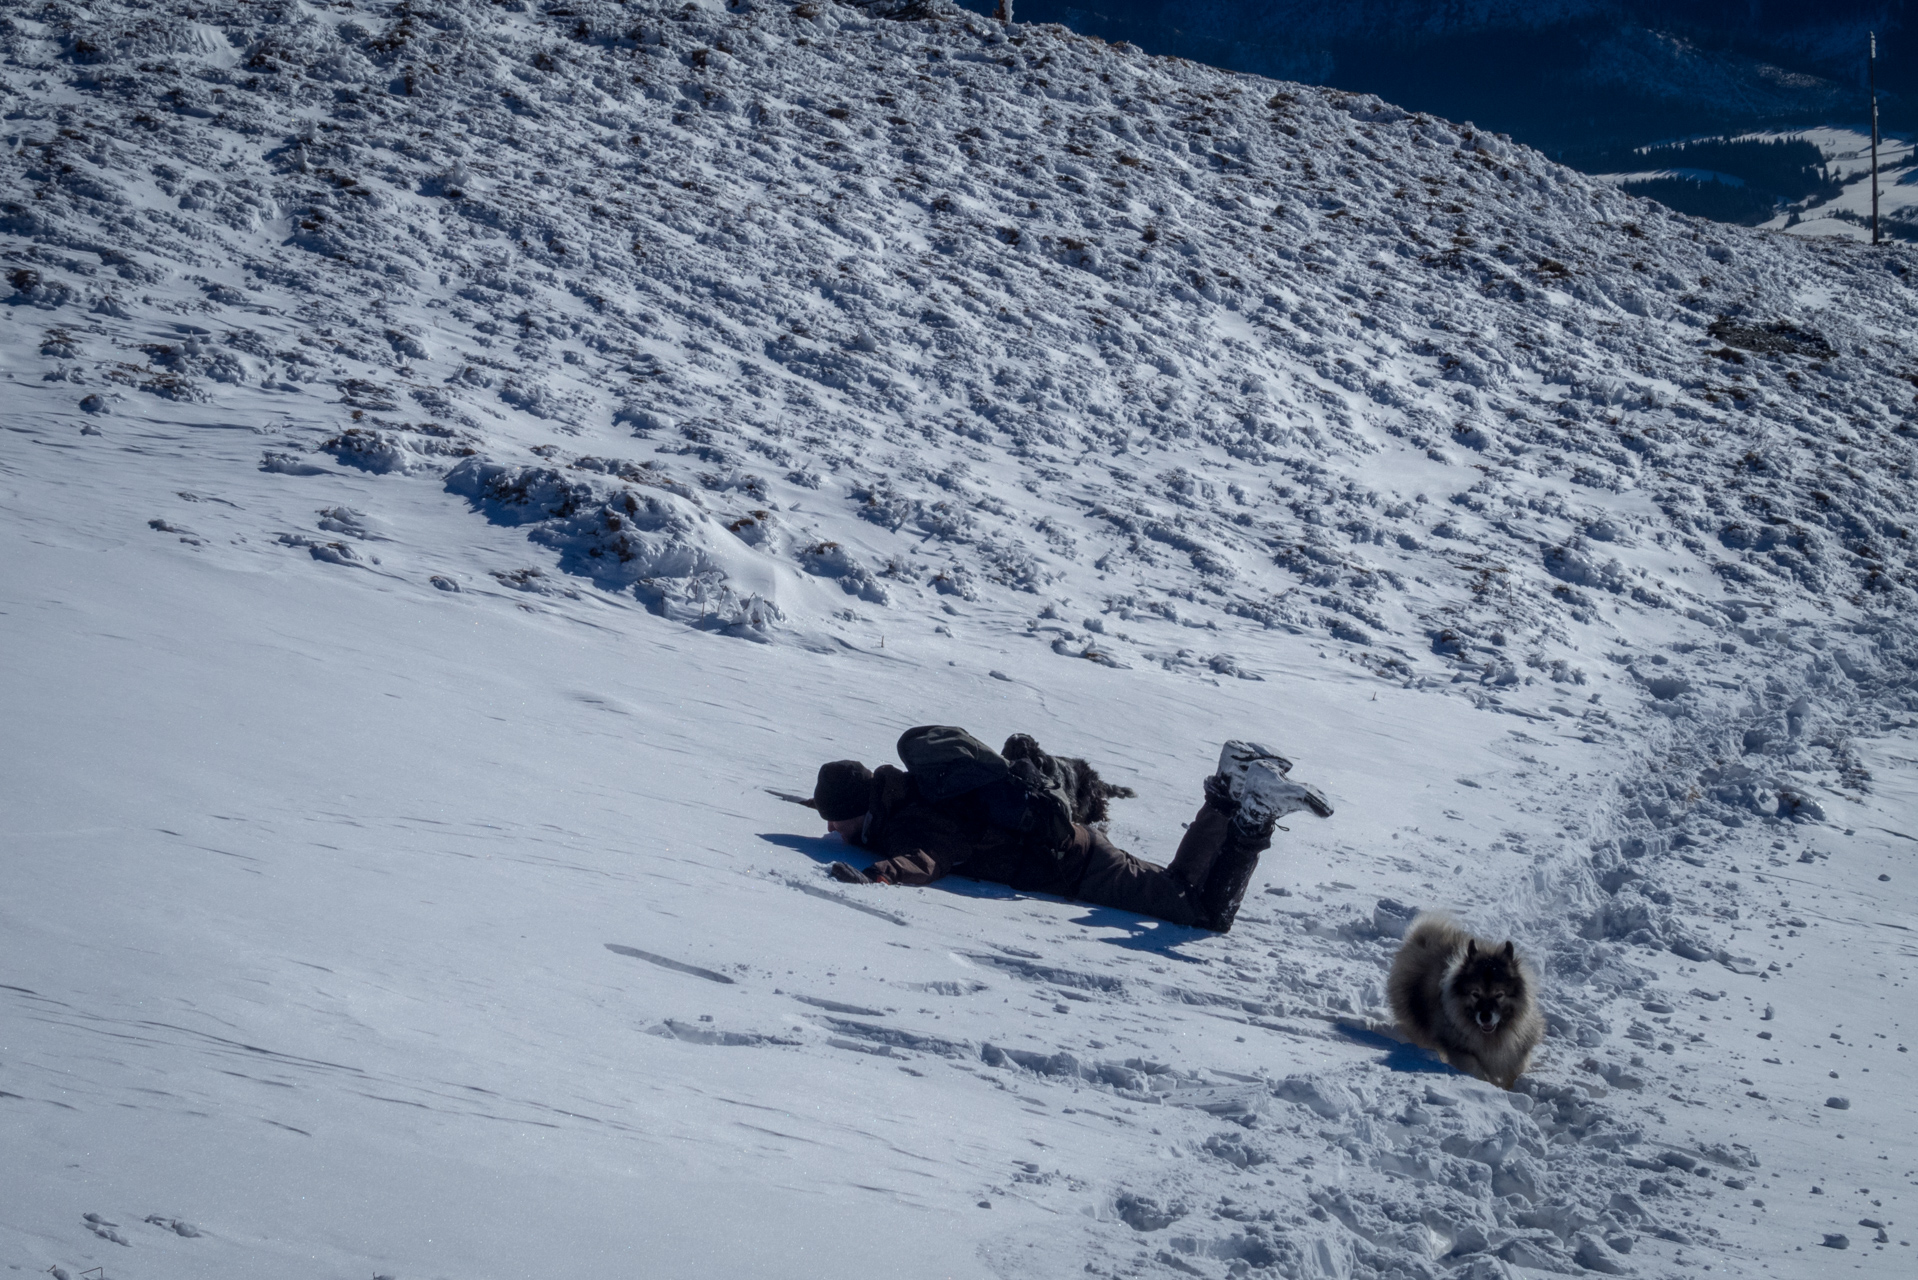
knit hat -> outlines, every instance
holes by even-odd
[[[873,773],[856,760],[839,760],[822,765],[819,770],[813,798],[808,802],[828,822],[860,817],[869,811]]]

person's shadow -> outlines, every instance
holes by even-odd
[[[1084,908],[1085,914],[1070,922],[1084,927],[1119,931],[1123,936],[1101,938],[1106,943],[1131,950],[1149,952],[1187,963],[1207,964],[1207,958],[1184,954],[1178,948],[1217,936],[1208,931],[1177,925],[1148,916],[1065,898],[1053,899]],[[756,834],[767,843],[803,854],[821,868],[835,862],[844,862],[862,871],[878,860],[867,851],[841,841],[837,836],[808,836],[791,833],[763,832]],[[980,900],[1014,900],[1024,897],[1050,898],[1055,895],[1022,892],[996,882],[974,880],[955,874],[922,888]]]
[[[822,867],[841,860],[861,869],[875,861],[870,855],[842,841],[836,836],[807,836],[790,833],[772,833],[760,832],[759,838],[771,844],[802,853]]]
[[[879,860],[867,850],[843,842],[836,836],[811,837],[789,833],[761,833],[759,838],[773,845],[799,852],[823,867],[835,862],[842,862],[863,871]],[[1003,884],[974,880],[956,875],[944,878],[934,884],[920,887],[965,897],[984,899],[1009,899],[1025,896]]]
[[[1195,927],[1181,926],[1158,918],[1124,910],[1069,900],[1085,908],[1085,913],[1071,922],[1085,927],[1121,931],[1124,936],[1100,938],[1106,943],[1130,950],[1152,953],[1183,962],[1202,965],[1210,963],[1207,957],[1186,954],[1178,948],[1219,937],[1216,933]]]

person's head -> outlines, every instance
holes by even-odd
[[[826,822],[829,832],[839,835],[844,842],[851,844],[862,844],[867,815],[862,814],[856,817]]]
[[[827,822],[829,829],[849,838],[857,838],[870,805],[872,772],[857,760],[839,760],[822,765],[819,771],[811,804]]]

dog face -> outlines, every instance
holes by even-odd
[[[1508,941],[1501,949],[1481,952],[1474,941],[1468,943],[1466,956],[1452,983],[1451,994],[1477,1033],[1489,1039],[1497,1036],[1519,1012],[1525,1000],[1525,981],[1518,964],[1513,943]]]

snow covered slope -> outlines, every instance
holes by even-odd
[[[1914,1161],[1908,1006],[1918,703],[1912,668],[1912,256],[1689,221],[1509,144],[1367,98],[1232,75],[1036,27],[996,25],[927,4],[48,7],[6,16],[5,39],[4,598],[8,884],[0,942],[4,1260],[119,1275],[1505,1274],[1516,1269],[1815,1274],[1832,1236],[1866,1274],[1897,1274]],[[1282,740],[1340,812],[1284,836],[1227,938],[971,884],[853,894],[818,872],[841,849],[763,787],[803,791],[822,758],[884,759],[899,729],[932,720],[1034,735],[1139,789],[1112,828],[1122,846],[1167,857],[1224,736]],[[1552,1035],[1520,1094],[1501,1095],[1368,1035],[1397,931],[1427,905],[1519,942],[1544,972]]]

